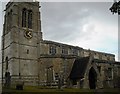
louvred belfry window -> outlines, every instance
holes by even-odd
[[[28,12],[28,28],[32,29],[32,11],[30,9]]]
[[[24,8],[22,11],[22,27],[26,27],[26,18],[27,10]]]

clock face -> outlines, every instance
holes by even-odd
[[[33,36],[32,31],[26,30],[25,32],[25,36],[27,39],[31,39]]]

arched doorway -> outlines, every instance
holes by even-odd
[[[90,89],[95,89],[96,87],[97,78],[97,74],[94,68],[92,66],[89,71],[89,85]]]

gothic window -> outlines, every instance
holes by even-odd
[[[27,10],[25,7],[22,11],[22,27],[27,27],[31,29],[32,29],[32,10]]]
[[[49,50],[51,55],[55,55],[56,53],[56,47],[54,46],[50,46],[50,50]]]
[[[50,85],[53,81],[53,66],[49,66],[51,67],[47,67],[47,84]]]
[[[22,11],[22,27],[26,27],[26,20],[27,10],[24,8]]]
[[[28,28],[32,29],[32,11],[30,9],[28,12]]]
[[[108,68],[108,72],[106,73],[108,73],[108,77],[111,78],[112,78],[112,68]]]

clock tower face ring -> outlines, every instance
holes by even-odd
[[[25,30],[25,34],[24,35],[27,39],[31,39],[33,36],[33,35],[32,31],[28,30]]]

